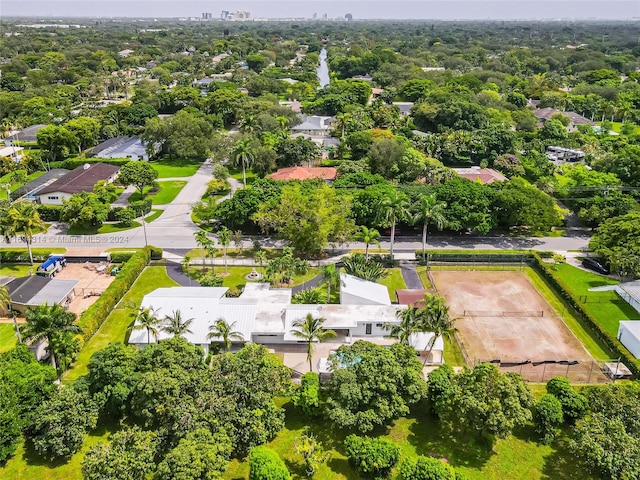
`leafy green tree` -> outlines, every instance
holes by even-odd
[[[291,478],[289,473],[285,464],[275,451],[269,448],[263,446],[259,446],[252,449],[249,455],[249,480],[288,480]]]
[[[137,313],[136,318],[136,323],[133,328],[136,330],[145,329],[147,332],[147,344],[151,343],[150,339],[152,334],[157,343],[159,330],[156,327],[161,323],[161,319],[157,317],[153,308],[152,307],[146,308],[141,307]]]
[[[397,464],[400,454],[400,447],[391,441],[382,439],[356,436],[352,434],[345,438],[345,449],[350,462],[354,465],[359,472],[366,476],[376,479],[381,479],[388,478],[393,467]]]
[[[422,376],[422,366],[415,354],[415,350],[411,347],[398,343],[386,348],[363,341],[357,341],[353,345],[340,347],[336,353],[330,356],[332,374],[327,386],[327,409],[329,418],[341,428],[353,429],[366,434],[377,426],[386,425],[390,420],[409,414],[409,406],[424,398],[426,391],[426,385]]]
[[[374,142],[368,152],[367,157],[370,171],[374,174],[379,174],[386,178],[395,178],[399,172],[399,165],[407,148],[395,138],[389,139],[382,139]]]
[[[628,254],[640,255],[640,212],[634,212],[607,220],[600,225],[591,239],[589,244],[589,248],[598,255],[604,257],[609,264],[615,259],[617,252],[624,251]]]
[[[100,123],[95,118],[87,117],[78,117],[68,121],[65,126],[75,138],[77,142],[77,147],[79,152],[89,147],[96,145],[98,140],[98,136],[100,131]]]
[[[54,349],[55,339],[67,333],[75,334],[80,333],[80,329],[75,323],[76,315],[58,304],[49,305],[45,304],[37,307],[29,307],[25,312],[26,322],[21,328],[21,333],[23,337],[29,339],[35,343],[43,340],[47,341],[49,354],[52,367],[57,370],[56,357],[56,353]]]
[[[563,412],[562,405],[556,397],[550,394],[547,394],[542,397],[533,410],[533,420],[536,432],[539,436],[543,444],[548,444],[552,442],[556,436],[558,429],[563,422]]]
[[[259,54],[250,54],[245,57],[245,60],[249,68],[259,74],[268,64],[268,60],[263,56]]]
[[[426,347],[427,349],[425,357],[425,364],[430,357],[431,352],[437,340],[441,337],[451,339],[456,330],[454,324],[457,319],[452,319],[449,313],[449,309],[444,298],[438,295],[427,294],[425,296],[425,305],[421,308],[420,317],[421,322],[417,325],[418,331],[425,332],[432,332],[433,334]]]
[[[545,122],[540,132],[543,138],[551,140],[559,140],[566,139],[568,135],[566,128],[559,120],[555,119],[550,119]]]
[[[211,144],[214,133],[213,125],[205,115],[199,111],[187,108],[180,110],[170,117],[161,119],[153,118],[147,120],[144,131],[140,137],[147,144],[147,151],[150,156],[156,155],[156,149],[159,149],[159,154],[170,155],[180,158],[186,158],[203,159],[208,157],[211,151]]]
[[[433,457],[419,456],[415,458],[407,458],[400,464],[399,471],[398,480],[457,480],[457,476],[451,466]]]
[[[194,320],[193,318],[185,319],[182,318],[182,313],[178,310],[174,310],[170,315],[166,315],[164,320],[165,324],[161,328],[161,330],[174,336],[174,337],[181,336],[185,335],[189,333],[193,333],[190,329],[191,325]]]
[[[387,273],[381,263],[371,260],[367,261],[365,255],[361,254],[353,254],[343,259],[343,268],[345,273],[351,275],[370,281],[375,282],[385,277]]]
[[[310,139],[302,137],[296,138],[285,138],[279,141],[276,147],[276,164],[280,167],[287,167],[304,164],[313,160],[319,157],[320,153],[316,144]]]
[[[519,178],[514,178],[502,186],[496,196],[496,208],[499,223],[505,226],[526,226],[537,232],[548,232],[552,227],[562,225],[563,215],[553,199],[548,195],[530,184],[526,180]]]
[[[32,201],[14,201],[7,211],[3,222],[6,226],[5,231],[5,235],[10,231],[13,235],[20,234],[24,237],[28,251],[31,265],[34,265],[31,247],[33,242],[33,238],[37,231],[44,228],[44,224],[39,215],[37,207]]]
[[[13,390],[13,385],[7,382],[0,382],[0,464],[3,464],[16,450],[20,442],[22,433],[22,425],[17,396]]]
[[[98,407],[86,392],[79,392],[69,386],[64,386],[49,399],[40,405],[34,413],[33,422],[27,429],[26,433],[27,437],[32,443],[36,452],[45,459],[52,460],[63,458],[69,458],[81,448],[87,431],[95,428],[98,417]]]
[[[379,218],[383,225],[391,227],[391,235],[390,254],[392,261],[394,254],[394,245],[396,225],[397,221],[408,218],[409,214],[409,207],[408,198],[403,194],[395,190],[392,194],[388,195],[381,200],[377,207]]]
[[[327,282],[327,303],[331,303],[331,289],[332,285],[336,285],[339,279],[339,272],[335,264],[330,264],[323,267],[321,273],[323,280]]]
[[[213,480],[219,479],[226,470],[228,462],[232,449],[232,444],[228,436],[223,432],[212,433],[206,427],[187,433],[185,438],[181,439],[177,446],[169,452],[158,466],[154,478],[160,480],[185,480],[190,479]]]
[[[300,408],[305,415],[310,417],[314,417],[320,414],[320,385],[319,374],[311,371],[302,375],[300,385],[295,391],[292,396],[292,401],[297,408]]]
[[[154,456],[157,447],[156,442],[157,433],[141,430],[136,427],[126,427],[112,435],[108,444],[98,445],[89,449],[82,462],[82,473],[85,479],[90,480],[135,480],[143,478],[155,469]]]
[[[121,184],[126,186],[133,185],[142,196],[144,193],[144,188],[153,185],[158,177],[158,172],[147,162],[138,161],[136,162],[129,162],[122,166],[118,175],[118,179]]]
[[[380,233],[376,229],[372,228],[370,229],[365,226],[360,226],[358,231],[355,235],[355,240],[365,243],[365,261],[368,262],[369,260],[369,246],[372,244],[376,245],[380,248],[380,241],[379,243]]]
[[[53,125],[48,125],[37,132],[36,137],[38,146],[47,153],[47,161],[56,161],[59,157],[63,157],[68,153],[69,149],[76,146],[77,140],[74,134],[66,128]]]
[[[218,242],[222,245],[223,251],[223,256],[225,267],[225,272],[228,272],[227,257],[227,249],[230,244],[231,240],[231,236],[232,232],[228,229],[226,227],[222,227],[218,233]]]
[[[453,368],[447,364],[443,364],[429,374],[428,379],[428,388],[427,397],[431,412],[435,413],[442,411],[446,408],[446,404],[454,387],[454,378],[455,374]]]
[[[308,288],[300,291],[293,295],[292,300],[292,304],[319,304],[324,303],[324,297],[322,293],[319,288]]]
[[[293,322],[292,325],[294,328],[290,333],[307,344],[307,359],[309,363],[309,370],[313,372],[313,367],[312,362],[314,349],[313,345],[316,341],[319,343],[330,338],[336,338],[336,332],[330,329],[323,329],[324,318],[314,318],[309,312],[304,319],[300,319]]]
[[[244,338],[241,332],[232,330],[235,328],[236,322],[228,323],[224,318],[219,318],[214,325],[210,326],[209,331],[208,338],[212,339],[221,338],[227,352],[231,351],[232,342],[233,340],[244,341]]]
[[[439,202],[434,194],[421,196],[419,199],[418,209],[413,218],[415,222],[419,222],[423,224],[422,241],[422,253],[423,261],[426,261],[426,249],[428,230],[428,225],[432,223],[440,230],[444,227],[446,220],[444,211],[445,211],[447,204],[444,202]]]
[[[97,229],[101,227],[103,222],[107,220],[109,213],[109,205],[102,202],[100,198],[94,193],[86,192],[74,193],[68,200],[63,200],[63,206],[61,219],[73,226],[78,226]]]
[[[232,154],[234,160],[236,164],[240,164],[242,168],[243,176],[243,184],[245,189],[247,187],[246,176],[246,168],[250,167],[251,163],[254,159],[254,154],[250,139],[243,140],[236,141],[235,147]]]
[[[475,230],[484,234],[488,233],[498,223],[494,212],[495,198],[496,194],[494,188],[461,178],[454,178],[442,184],[434,185],[431,188],[437,199],[448,204],[445,212],[447,228],[453,231],[464,231]]]
[[[502,374],[494,364],[479,364],[472,370],[468,369],[452,378],[452,386],[446,398],[439,398],[436,404],[436,411],[441,420],[449,425],[454,429],[483,436],[505,438],[512,432],[515,427],[522,426],[532,419],[531,410],[534,403],[533,397],[526,384],[520,375],[510,373]]]
[[[332,453],[323,451],[322,445],[312,433],[304,433],[294,441],[294,451],[303,457],[305,465],[305,472],[308,477],[312,477],[315,475],[317,468],[328,461]]]
[[[561,377],[555,377],[548,381],[546,387],[548,393],[558,399],[562,407],[562,411],[564,418],[567,423],[572,424],[585,415],[588,409],[588,403],[586,398],[582,395],[576,392],[571,385],[568,379]]]

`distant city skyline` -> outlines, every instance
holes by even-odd
[[[278,0],[221,1],[114,0],[2,0],[0,7],[1,17],[24,16],[37,18],[58,17],[126,17],[165,18],[200,17],[203,12],[211,12],[214,19],[220,18],[220,12],[224,10],[243,10],[251,12],[252,18],[311,18],[315,12],[320,19],[325,14],[330,18],[342,17],[350,12],[355,20],[370,19],[428,19],[487,20],[598,19],[607,20],[640,18],[640,2],[628,0],[499,0],[495,1],[475,0],[424,1],[412,0],[388,1],[384,0],[350,1]]]

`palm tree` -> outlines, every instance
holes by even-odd
[[[191,286],[191,279],[189,269],[190,265],[191,257],[187,255],[185,255],[182,260],[181,265],[183,269],[186,273],[189,279],[189,286]]]
[[[229,246],[231,239],[231,231],[225,227],[222,227],[218,234],[218,242],[222,245],[223,249],[223,256],[225,268],[225,272],[228,273],[227,256],[227,247]]]
[[[276,119],[277,120],[281,130],[285,130],[289,123],[289,119],[285,116],[277,116]]]
[[[255,260],[259,262],[260,268],[260,273],[263,274],[263,266],[267,261],[267,256],[265,251],[263,250],[258,250],[254,255]]]
[[[203,256],[206,257],[207,253],[206,251],[208,246],[212,245],[214,241],[207,236],[207,232],[203,230],[199,230],[195,232],[194,231],[194,235],[196,243],[203,251]],[[205,271],[205,263],[203,257],[203,262],[202,270]]]
[[[331,287],[333,283],[334,285],[340,272],[336,269],[336,264],[329,264],[324,267],[321,272],[323,280],[327,281],[327,303],[331,303]]]
[[[389,330],[391,337],[397,338],[400,343],[407,345],[409,344],[409,339],[410,335],[418,330],[422,323],[422,314],[421,309],[414,307],[410,307],[406,309],[396,312],[396,317],[400,320],[400,324],[385,323],[382,327],[386,330]]]
[[[313,371],[312,366],[312,360],[314,348],[313,343],[314,341],[321,342],[327,339],[337,337],[336,332],[332,330],[327,330],[323,329],[324,318],[314,318],[309,312],[304,319],[297,320],[293,322],[292,326],[296,328],[291,331],[294,336],[303,340],[307,343],[307,359],[309,362],[310,371]]]
[[[246,169],[251,163],[254,159],[254,153],[249,139],[244,140],[240,140],[236,142],[235,147],[232,153],[235,162],[241,164],[243,172],[243,180],[244,188],[246,188]]]
[[[386,195],[378,204],[378,213],[380,220],[390,225],[391,227],[391,237],[390,252],[391,260],[393,260],[393,249],[394,245],[396,222],[409,216],[409,203],[407,198],[404,194],[400,193],[397,190],[392,193]]]
[[[418,206],[418,210],[414,217],[414,222],[423,222],[422,243],[422,256],[424,261],[426,257],[426,249],[428,229],[428,224],[433,223],[440,230],[442,229],[446,221],[444,211],[447,205],[446,203],[437,201],[435,194],[431,194],[429,195],[421,196]]]
[[[255,133],[258,128],[258,123],[256,119],[253,115],[248,113],[249,114],[244,114],[244,116],[239,120],[238,124],[238,128],[242,133],[251,134]]]
[[[12,204],[6,214],[8,224],[11,230],[16,234],[21,234],[24,236],[28,251],[31,265],[34,266],[31,244],[36,230],[44,228],[44,223],[41,219],[35,204],[29,201],[19,201]]]
[[[335,118],[334,124],[335,128],[341,131],[341,134],[340,139],[344,138],[345,132],[346,127],[350,120],[351,115],[348,113],[338,113]]]
[[[425,364],[436,342],[439,337],[450,338],[456,331],[454,324],[457,319],[452,319],[449,314],[449,309],[445,302],[444,298],[438,295],[432,295],[427,293],[425,296],[425,305],[422,309],[421,320],[419,327],[419,331],[424,332],[433,332],[433,336],[425,347],[425,353],[428,348],[428,353],[425,357]]]
[[[244,338],[241,332],[235,331],[232,329],[236,326],[236,321],[230,324],[222,318],[219,318],[214,325],[209,327],[210,332],[208,335],[208,339],[221,338],[228,353],[231,350],[232,340],[244,341]]]
[[[368,263],[369,257],[369,245],[374,244],[380,247],[379,236],[380,238],[380,234],[377,229],[372,228],[370,229],[365,226],[361,226],[360,231],[356,233],[355,238],[358,241],[365,242],[365,259]]]
[[[137,314],[136,324],[132,327],[136,330],[147,329],[147,343],[150,344],[150,337],[152,333],[157,343],[159,330],[155,327],[158,326],[161,321],[156,315],[155,310],[151,307],[147,308],[140,308]]]
[[[193,333],[189,328],[194,320],[193,318],[183,319],[180,310],[174,310],[172,314],[165,316],[165,321],[169,323],[161,327],[161,330],[174,336],[181,336],[188,333]]]
[[[21,327],[21,332],[25,338],[29,339],[33,342],[38,342],[42,340],[47,340],[51,364],[55,370],[57,367],[55,353],[53,346],[54,339],[61,336],[66,333],[81,333],[80,329],[74,322],[77,316],[58,304],[49,305],[45,304],[36,307],[26,309],[26,324]]]
[[[216,253],[218,249],[215,246],[213,241],[210,241],[205,247],[206,256],[210,258],[211,262],[212,272],[213,274],[215,269],[214,258]]]

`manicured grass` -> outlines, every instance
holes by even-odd
[[[221,265],[216,265],[214,270],[216,274],[223,278],[223,286],[234,289],[240,290],[249,282],[246,277],[252,270],[253,267],[228,267],[228,275],[225,275],[225,268]],[[318,269],[312,267],[306,274],[294,277],[294,283],[290,286],[295,286],[310,280],[318,274]],[[202,269],[202,265],[192,265],[189,272],[192,277],[195,277]],[[206,265],[206,269],[209,270],[212,266]],[[256,267],[256,271],[260,272],[260,267]]]
[[[534,441],[535,437],[530,426],[503,440],[498,441],[492,449],[477,443],[474,438],[467,435],[451,434],[434,418],[426,415],[424,404],[414,408],[415,414],[397,420],[388,428],[373,435],[391,440],[401,448],[401,460],[409,456],[424,455],[447,459],[451,465],[471,480],[523,479],[527,480],[580,478],[586,480],[595,478],[577,466],[564,447],[563,438],[549,446],[542,446]],[[304,469],[301,456],[295,453],[294,442],[307,428],[322,442],[324,448],[332,454],[329,461],[318,469],[314,480],[353,479],[367,478],[359,475],[347,460],[343,446],[346,433],[332,429],[330,424],[323,419],[311,420],[305,418],[287,402],[286,405],[286,427],[267,445],[278,452],[296,478],[304,478]],[[233,459],[223,478],[229,480],[248,478],[248,465],[246,459]],[[394,471],[390,478],[395,478]]]
[[[389,295],[393,303],[397,300],[396,295],[396,290],[401,289],[406,289],[406,284],[402,276],[400,268],[391,268],[386,270],[388,275],[384,278],[377,282],[386,286],[389,292]]]
[[[17,338],[15,332],[14,325],[11,323],[0,323],[0,353],[6,352],[11,349],[15,346],[17,342]]]
[[[70,235],[91,235],[100,234],[115,233],[124,231],[139,227],[142,225],[138,222],[134,221],[131,226],[125,227],[121,227],[116,223],[105,223],[99,229],[88,227],[76,226],[72,226],[68,229],[67,234]]]
[[[611,122],[611,130],[615,132],[620,133],[622,122]],[[634,134],[638,135],[639,133],[640,135],[640,126],[636,125],[635,127]],[[603,124],[600,122],[598,122],[598,126],[599,125]]]
[[[230,169],[230,177],[231,177],[237,180],[241,183],[243,182],[243,178],[242,169]],[[254,172],[250,170],[246,170],[246,181],[248,186],[258,179],[258,176]]]
[[[234,247],[227,247],[227,258],[247,258],[252,259],[254,255],[250,245],[246,248],[238,249]],[[186,256],[188,256],[192,259],[200,258],[204,258],[205,254],[203,248],[197,247],[187,252]],[[272,259],[278,257],[283,252],[279,249],[267,248],[263,250],[265,251],[267,259]],[[214,258],[223,258],[223,252],[222,248],[218,246]],[[250,242],[244,242],[248,244]]]
[[[129,197],[129,203],[141,200],[145,197],[147,197],[151,199],[153,205],[163,205],[171,203],[180,192],[181,190],[187,183],[186,181],[161,181],[157,182],[159,189],[156,193],[150,194],[151,189],[150,187],[144,188],[144,197],[137,191]]]
[[[151,215],[146,216],[144,220],[145,220],[146,223],[149,223],[157,219],[164,211],[165,210],[159,209],[154,209],[150,210],[152,211]]]
[[[157,267],[147,267],[138,278],[134,284],[117,306],[107,318],[100,328],[83,347],[76,361],[71,368],[65,375],[63,379],[65,383],[74,381],[81,376],[86,375],[88,362],[94,353],[106,347],[111,342],[125,342],[128,328],[134,321],[134,315],[140,304],[143,296],[158,288],[176,286],[178,285],[167,275],[165,267],[155,266]]]
[[[427,267],[425,266],[418,266],[416,269],[419,277],[422,283],[424,289],[431,289],[434,287],[433,286],[430,281],[427,274]]]
[[[37,266],[33,266],[26,264],[3,264],[0,268],[0,276],[5,276],[20,277],[27,276],[30,270],[34,271]]]
[[[162,179],[163,178],[189,177],[195,174],[198,169],[203,163],[184,159],[167,159],[150,163],[153,169],[158,172],[158,178]]]
[[[20,182],[11,182],[11,178],[14,172],[11,172],[1,177],[0,178],[0,184],[6,183],[10,183],[9,190],[13,192],[25,184],[43,175],[46,171],[37,171],[27,175],[25,183]],[[0,190],[0,200],[7,200],[7,192],[5,187]]]
[[[567,326],[580,341],[591,355],[596,359],[606,359],[615,358],[614,353],[608,349],[605,345],[595,339],[591,334],[588,326],[572,314],[567,305],[562,299],[557,296],[551,288],[537,272],[528,266],[524,272],[538,292],[542,295],[553,308],[561,317]]]
[[[640,314],[626,302],[621,299],[615,292],[593,292],[587,291],[591,288],[608,285],[614,285],[620,282],[594,273],[589,272],[568,264],[560,264],[553,267],[555,273],[579,300],[584,309],[599,322],[602,327],[613,335],[617,335],[620,320],[635,320],[640,319]]]
[[[449,339],[445,337],[444,340],[444,357],[445,363],[454,366],[463,366],[466,364],[458,343],[454,338]]]

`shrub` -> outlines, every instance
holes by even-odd
[[[312,417],[317,416],[320,412],[320,386],[319,375],[314,372],[308,372],[303,375],[301,379],[301,384],[294,394],[292,399],[295,406],[301,409],[306,416]]]
[[[107,220],[110,221],[117,221],[118,219],[118,213],[128,207],[121,207],[117,206],[110,209],[108,215]]]
[[[43,221],[47,222],[60,221],[63,208],[63,206],[59,205],[37,205],[37,210],[40,217]]]
[[[203,274],[199,275],[197,279],[199,284],[204,287],[221,287],[223,284],[223,278],[216,275],[212,273],[213,274]]]
[[[130,203],[128,208],[132,209],[135,213],[137,218],[151,211],[152,203],[151,199],[147,198],[141,200],[135,201]]]
[[[437,413],[439,408],[443,401],[449,394],[453,386],[452,379],[454,375],[454,370],[450,365],[445,364],[428,374],[428,387],[427,396],[429,403],[432,412]]]
[[[366,476],[371,476],[376,479],[388,478],[392,468],[397,464],[399,458],[400,450],[399,446],[387,440],[374,438],[357,436],[352,434],[345,438],[345,446],[347,455],[350,461],[357,469],[360,472]]]
[[[162,248],[159,247],[149,246],[150,252],[150,260],[161,260],[163,257],[163,252]]]
[[[275,451],[263,446],[259,446],[252,449],[249,455],[249,480],[290,480],[290,475],[285,464]]]
[[[563,423],[563,412],[562,405],[556,397],[550,394],[545,394],[536,405],[533,411],[533,418],[535,431],[540,437],[542,444],[550,444],[556,436],[558,427]]]
[[[135,211],[130,208],[123,208],[115,213],[116,220],[119,222],[119,226],[125,227],[129,227],[132,225],[135,218]]]
[[[213,178],[215,179],[209,181],[207,189],[205,193],[206,196],[210,196],[219,195],[223,194],[228,188],[226,181]]]
[[[554,377],[546,385],[547,392],[559,400],[562,407],[564,418],[567,423],[572,424],[577,420],[585,416],[588,406],[586,397],[576,392],[566,378],[560,377]]]
[[[29,263],[29,255],[25,245],[24,250],[0,250],[0,262],[5,263]],[[41,249],[32,249],[34,263],[43,262],[48,259],[51,254],[51,250]]]
[[[455,480],[456,476],[453,468],[439,460],[431,457],[420,456],[416,458],[408,458],[400,465],[398,479],[401,480]]]
[[[115,279],[101,295],[98,300],[81,315],[78,324],[82,331],[83,340],[87,341],[93,335],[133,284],[149,262],[151,254],[152,247],[145,247],[133,255],[123,266],[117,275]]]
[[[128,262],[131,257],[137,253],[133,251],[128,252],[124,251],[125,252],[114,252],[110,253],[110,262],[113,263],[124,263]]]

